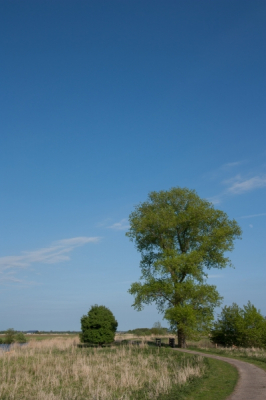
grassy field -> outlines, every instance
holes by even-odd
[[[169,400],[224,400],[233,390],[237,380],[237,372],[235,368],[227,363],[177,352],[165,347],[159,349],[146,345],[155,341],[155,336],[137,337],[131,334],[116,334],[116,342],[121,343],[126,340],[130,343],[136,341],[141,342],[139,346],[130,345],[105,348],[78,348],[79,336],[70,334],[26,335],[29,341],[27,346],[21,347],[14,345],[9,352],[0,351],[0,400],[115,400],[142,400],[146,399]],[[219,352],[211,347],[202,348],[203,344],[208,346],[208,338],[196,343],[202,347],[195,349],[203,351]],[[168,343],[169,336],[162,338],[163,343]],[[230,349],[223,349],[229,353]]]
[[[48,340],[57,338],[64,339],[73,338],[78,338],[78,335],[76,334],[54,334],[51,333],[47,334],[28,334],[30,335],[25,334],[27,341],[32,341],[36,340],[37,341]],[[5,334],[0,334],[0,337],[3,341],[5,337]]]
[[[158,348],[147,345],[154,343],[156,335],[137,337],[132,334],[116,334],[116,342],[121,344],[126,340],[130,344],[103,348],[78,348],[79,336],[74,334],[36,334],[27,336],[28,345],[23,347],[14,344],[9,352],[0,350],[0,400],[128,400],[142,400],[146,399],[169,400],[225,400],[235,387],[238,375],[236,369],[228,363],[178,352],[166,347]],[[206,337],[197,342],[188,342],[189,349],[238,359],[252,363],[266,370],[266,350],[261,349],[227,348],[216,348]],[[162,343],[167,344],[171,335],[161,336]],[[141,344],[137,346],[133,345],[137,340]]]
[[[150,348],[144,343],[139,346],[123,346],[103,349],[99,348],[92,348],[80,349],[76,347],[77,339],[63,337],[40,341],[31,340],[27,346],[20,347],[15,344],[9,352],[0,351],[0,400],[106,400],[119,399],[123,400],[150,399],[156,399],[160,395],[167,394],[175,384],[180,388],[195,378],[199,378],[206,373],[206,364],[202,357],[194,356],[175,352],[170,349],[160,348]]]

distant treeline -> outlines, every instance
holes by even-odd
[[[127,331],[126,333],[133,334],[137,336],[141,336],[158,335],[165,335],[169,334],[169,332],[168,328],[164,328],[164,327],[157,328],[153,327],[154,328],[139,328]]]
[[[46,334],[44,335],[51,334],[78,334],[81,332],[79,331],[36,331],[36,332],[34,331],[34,334]],[[32,333],[33,331],[15,331],[17,332],[28,333]],[[0,329],[0,334],[5,334],[6,332],[6,330],[1,331]]]
[[[80,331],[38,331],[39,334],[79,334],[82,332]]]

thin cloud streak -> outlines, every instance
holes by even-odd
[[[250,218],[258,217],[262,216],[266,216],[266,213],[262,213],[260,214],[256,214],[244,216],[238,217],[243,219]]]
[[[266,185],[266,177],[255,176],[255,177],[246,180],[242,180],[238,175],[235,180],[236,180],[227,190],[228,193],[235,195],[241,194],[250,191],[260,188],[265,187]]]
[[[203,175],[203,178],[210,180],[216,180],[220,178],[225,174],[230,172],[233,169],[241,165],[247,161],[243,160],[241,161],[235,161],[227,163],[226,163],[215,169]]]
[[[106,228],[117,230],[125,230],[129,228],[130,227],[128,223],[128,220],[127,219],[123,219],[119,222],[115,223],[110,226],[109,226]]]
[[[27,286],[37,285],[37,283],[33,281],[27,281],[20,279],[15,278],[11,276],[1,276],[0,274],[0,283],[3,284],[13,284],[13,283],[21,285],[22,287]]]
[[[222,182],[227,188],[221,193],[215,196],[208,198],[207,200],[215,205],[216,204],[220,204],[225,197],[232,196],[241,195],[248,192],[265,187],[266,187],[266,176],[255,176],[251,178],[247,179],[243,179],[240,174],[239,174],[231,178]]]
[[[222,165],[220,168],[222,170],[227,170],[233,168],[242,164],[243,164],[244,161],[238,161],[234,162],[228,163]]]
[[[222,199],[222,195],[219,196],[219,195],[209,198],[207,198],[207,202],[208,201],[214,205],[219,204],[221,203]]]
[[[98,228],[106,228],[106,225],[111,222],[111,218],[107,218],[101,222],[97,223],[96,226]]]
[[[65,239],[54,242],[50,247],[40,249],[32,251],[23,251],[20,255],[16,256],[10,256],[0,257],[0,272],[2,272],[13,268],[18,269],[24,269],[29,267],[33,264],[40,263],[49,264],[53,264],[70,260],[70,256],[68,254],[76,248],[84,245],[88,243],[96,243],[101,239],[98,237],[77,237],[75,238]]]

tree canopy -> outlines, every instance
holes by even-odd
[[[160,335],[166,335],[170,332],[169,331],[167,328],[160,326],[154,324],[152,328],[138,328],[131,330],[127,331],[127,333],[133,334],[137,336],[141,336]]]
[[[133,306],[138,310],[142,309],[143,305],[155,302],[159,310],[164,313],[164,317],[170,322],[171,328],[175,326],[178,336],[178,344],[181,348],[186,346],[186,337],[205,332],[210,328],[213,317],[213,309],[220,304],[221,299],[215,287],[206,283],[207,270],[211,268],[224,268],[231,263],[225,252],[233,251],[233,241],[241,236],[241,230],[236,221],[228,218],[227,214],[220,210],[216,210],[211,203],[199,197],[195,191],[184,188],[175,187],[168,191],[150,192],[147,201],[139,204],[129,216],[130,228],[126,234],[135,244],[137,249],[141,254],[141,260],[140,265],[142,273],[140,282],[133,283],[129,291],[135,298]]]
[[[82,332],[80,335],[81,342],[87,343],[91,343],[101,345],[111,343],[114,341],[115,334],[118,324],[113,314],[107,307],[103,306],[94,305],[88,312],[89,313],[81,318],[81,328]]]
[[[257,347],[266,347],[266,320],[255,306],[249,301],[248,304],[241,309],[235,302],[230,306],[226,306],[223,308],[219,317],[215,323],[211,333],[211,340],[215,343],[226,346]]]

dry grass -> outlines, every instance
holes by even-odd
[[[188,341],[188,346],[190,347],[220,355],[242,358],[253,360],[262,361],[260,362],[266,363],[266,349],[260,348],[245,348],[233,346],[231,347],[216,346],[216,345],[210,342],[209,338],[204,338],[197,342],[193,341]]]
[[[134,393],[145,389],[145,399],[155,399],[160,393],[167,393],[173,384],[183,384],[193,377],[200,377],[204,372],[204,363],[201,357],[193,358],[165,349],[150,349],[144,344],[137,347],[129,346],[100,349],[80,349],[76,347],[77,339],[51,339],[40,341],[31,341],[27,346],[21,347],[14,345],[9,352],[0,351],[0,400],[7,400],[116,400],[121,399],[125,400],[134,399]]]
[[[218,348],[217,351],[225,355],[241,357],[256,359],[266,362],[266,350],[261,348],[248,348],[234,347],[230,347],[228,348]]]
[[[155,338],[161,338],[162,340],[162,342],[168,343],[169,338],[175,338],[176,340],[176,336],[171,334],[163,335],[148,335],[142,336],[129,333],[119,333],[115,335],[115,341],[130,340],[142,341],[144,343],[155,341]]]
[[[188,346],[197,347],[199,348],[210,349],[216,348],[216,345],[213,343],[212,343],[208,337],[204,337],[197,341],[195,340],[188,340],[187,343]]]

